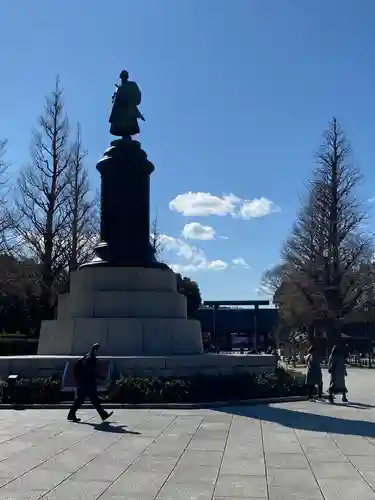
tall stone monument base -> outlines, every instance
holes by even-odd
[[[198,373],[209,374],[244,372],[272,372],[275,368],[275,356],[262,355],[203,354],[201,327],[197,320],[186,318],[186,298],[177,292],[176,274],[170,269],[130,267],[112,267],[100,265],[84,267],[71,276],[71,293],[60,296],[57,320],[42,322],[37,356],[22,356],[0,357],[0,377],[12,373],[21,373],[25,376],[62,373],[66,362],[73,362],[90,349],[93,343],[100,342],[100,357],[111,360],[118,375],[157,376],[186,376]]]
[[[83,268],[71,276],[71,293],[60,296],[57,320],[42,322],[37,356],[22,356],[0,357],[0,377],[10,373],[21,373],[25,376],[62,373],[66,362],[77,359],[90,349],[93,343],[100,342],[100,357],[108,359],[113,363],[118,374],[144,376],[186,376],[198,373],[207,374],[230,373],[239,371],[256,372],[272,372],[275,368],[275,356],[262,355],[204,354],[200,322],[186,317],[186,298],[177,292],[177,279],[172,270],[158,268],[93,266]]]
[[[101,346],[100,354],[106,356],[146,356],[195,355],[203,352],[200,321],[187,318],[186,297],[177,292],[177,282],[175,273],[170,269],[130,267],[88,266],[72,274],[71,279],[70,293],[59,297],[57,320],[42,322],[38,350],[39,355],[81,355],[90,350],[93,343],[99,342]]]

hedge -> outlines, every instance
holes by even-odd
[[[107,396],[110,401],[120,403],[143,403],[148,402],[152,403],[167,402],[206,402],[261,398],[280,397],[306,395],[307,391],[304,382],[304,377],[301,373],[277,369],[275,373],[269,374],[263,373],[253,374],[245,373],[214,375],[197,375],[190,377],[170,377],[166,378],[142,377],[124,377],[118,380]]]
[[[214,375],[196,375],[189,377],[170,377],[166,378],[126,376],[121,378],[114,383],[107,395],[106,401],[116,403],[128,403],[132,404],[145,403],[190,402],[197,403],[202,402],[225,401],[244,399],[296,396],[306,395],[307,391],[304,382],[304,376],[300,373],[278,368],[273,374],[260,373],[256,374],[243,373]],[[21,404],[44,403],[58,403],[66,399],[66,394],[61,392],[61,377],[35,377],[19,379],[12,390],[8,391],[7,382],[0,381],[0,398],[3,403],[7,401],[7,395],[11,396],[11,402]]]
[[[8,391],[8,385],[5,381],[1,381],[0,386],[0,395],[2,402],[8,402],[7,400],[8,394],[11,398],[11,402],[19,404],[52,404],[61,402],[63,394],[61,391],[61,377],[34,377],[32,378],[20,378],[11,389],[12,390]]]

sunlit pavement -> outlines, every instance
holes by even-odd
[[[132,500],[243,499],[354,500],[375,499],[375,408],[375,370],[350,369],[348,378],[349,398],[354,402],[348,405],[310,402],[222,409],[218,411],[206,410],[117,410],[109,424],[101,424],[94,411],[81,411],[82,423],[76,424],[66,422],[66,410],[50,410],[0,411],[0,500],[45,499],[100,499]]]

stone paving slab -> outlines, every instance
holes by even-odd
[[[375,500],[375,371],[349,370],[349,393],[356,403],[331,405],[327,402],[297,402],[262,406],[221,408],[216,410],[149,410],[141,409],[117,410],[110,423],[102,424],[93,410],[85,409],[81,411],[82,422],[77,425],[66,421],[66,410],[0,410],[0,500],[98,500],[260,500]]]

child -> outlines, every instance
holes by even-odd
[[[308,353],[305,359],[307,365],[306,378],[306,384],[309,388],[309,398],[313,399],[314,394],[315,390],[315,386],[318,386],[318,399],[322,398],[323,390],[323,386],[322,373],[320,363],[320,357],[319,357],[315,347],[309,346]]]

